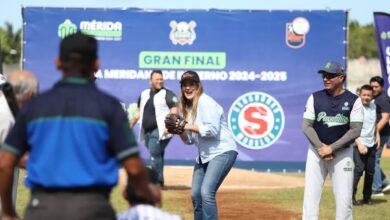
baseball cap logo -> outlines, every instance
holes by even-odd
[[[328,62],[325,67],[326,69],[330,69],[332,67],[332,63],[330,62]]]

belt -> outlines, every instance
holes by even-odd
[[[107,186],[98,186],[82,187],[62,188],[53,187],[49,187],[35,186],[32,190],[32,192],[36,192],[51,193],[75,193],[79,194],[86,193],[92,193],[101,194],[108,197],[111,192],[112,188],[113,187]]]

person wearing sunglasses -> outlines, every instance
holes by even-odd
[[[303,131],[311,144],[311,146],[308,150],[305,175],[305,187],[303,207],[303,219],[318,219],[319,207],[323,186],[327,175],[329,174],[331,179],[335,198],[336,210],[336,219],[352,219],[352,187],[354,174],[353,151],[351,144],[360,134],[363,122],[363,112],[361,100],[355,95],[342,87],[346,77],[344,70],[341,64],[332,61],[326,63],[325,67],[317,72],[322,75],[324,89],[311,94],[307,102],[303,118]]]

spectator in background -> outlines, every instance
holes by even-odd
[[[10,83],[13,89],[16,99],[19,108],[22,108],[25,102],[29,100],[38,93],[38,82],[34,75],[28,72],[24,71],[18,71],[10,74],[9,76],[8,83]],[[14,124],[15,120],[4,94],[0,91],[0,149],[3,144],[7,134]],[[19,174],[19,170],[15,168],[14,176],[12,192],[12,200],[14,206],[16,202],[17,186]],[[5,77],[0,77],[0,84],[5,83]]]
[[[140,134],[139,136],[141,141],[145,140],[145,144],[150,154],[151,167],[158,175],[158,183],[162,188],[164,185],[164,178],[163,174],[165,150],[172,136],[166,130],[164,123],[165,116],[169,113],[178,113],[177,103],[178,105],[178,99],[172,91],[164,87],[163,73],[159,70],[153,70],[150,76],[150,82],[151,88],[143,90],[139,98],[137,104],[137,108],[130,124],[132,129],[139,119],[141,123],[140,128]]]
[[[361,87],[360,89],[359,86],[356,90],[356,95],[360,96]]]
[[[78,32],[64,38],[60,45],[60,54],[56,61],[57,68],[62,72],[63,78],[51,89],[35,98],[25,105],[19,114],[15,124],[7,138],[0,154],[0,193],[3,206],[3,219],[13,219],[18,218],[15,209],[11,202],[11,192],[13,171],[19,159],[25,152],[29,152],[26,184],[31,190],[31,198],[25,213],[25,219],[30,220],[54,219],[58,220],[67,219],[115,219],[115,213],[109,202],[109,195],[113,186],[117,184],[119,164],[122,163],[139,195],[146,203],[154,204],[160,201],[158,189],[148,186],[145,170],[134,136],[128,124],[127,117],[118,100],[100,91],[94,84],[94,73],[99,69],[99,61],[97,55],[98,46],[96,39]]]
[[[384,145],[389,141],[390,137],[390,128],[389,124],[390,112],[390,99],[385,92],[383,92],[384,81],[382,77],[378,76],[370,78],[370,85],[372,86],[375,99],[376,108],[377,116],[377,122],[376,129],[378,133],[379,131],[380,137],[380,144],[376,152],[375,170],[373,183],[372,188],[372,196],[384,196],[383,192],[390,190],[390,186],[388,181],[385,175],[380,167],[381,156],[383,149]]]
[[[0,75],[0,86],[6,82],[6,78],[1,72]]]
[[[128,181],[126,188],[123,193],[124,198],[128,201],[131,208],[127,209],[126,211],[122,212],[117,215],[117,220],[178,220],[183,219],[179,216],[175,215],[165,212],[158,208],[154,206],[146,204],[145,203],[142,198],[139,198],[136,193],[135,189],[130,181]],[[158,176],[156,172],[150,168],[147,168],[148,177],[149,185],[154,185],[155,187],[158,183]]]
[[[379,138],[379,134],[376,130],[376,106],[373,101],[373,88],[369,85],[365,85],[361,87],[360,94],[360,98],[362,102],[364,115],[363,121],[363,125],[362,130],[359,137],[355,141],[353,156],[355,167],[354,171],[353,192],[353,205],[372,204],[371,198],[372,190],[373,177],[375,169],[375,155],[377,146],[379,146],[380,142]],[[358,202],[356,199],[357,186],[361,176],[365,172],[364,184],[363,191],[363,200]]]

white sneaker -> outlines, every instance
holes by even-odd
[[[385,193],[390,191],[390,184],[389,184],[384,188],[383,188],[382,192]]]
[[[376,193],[372,193],[372,197],[383,197],[384,195],[384,193],[380,192]]]

